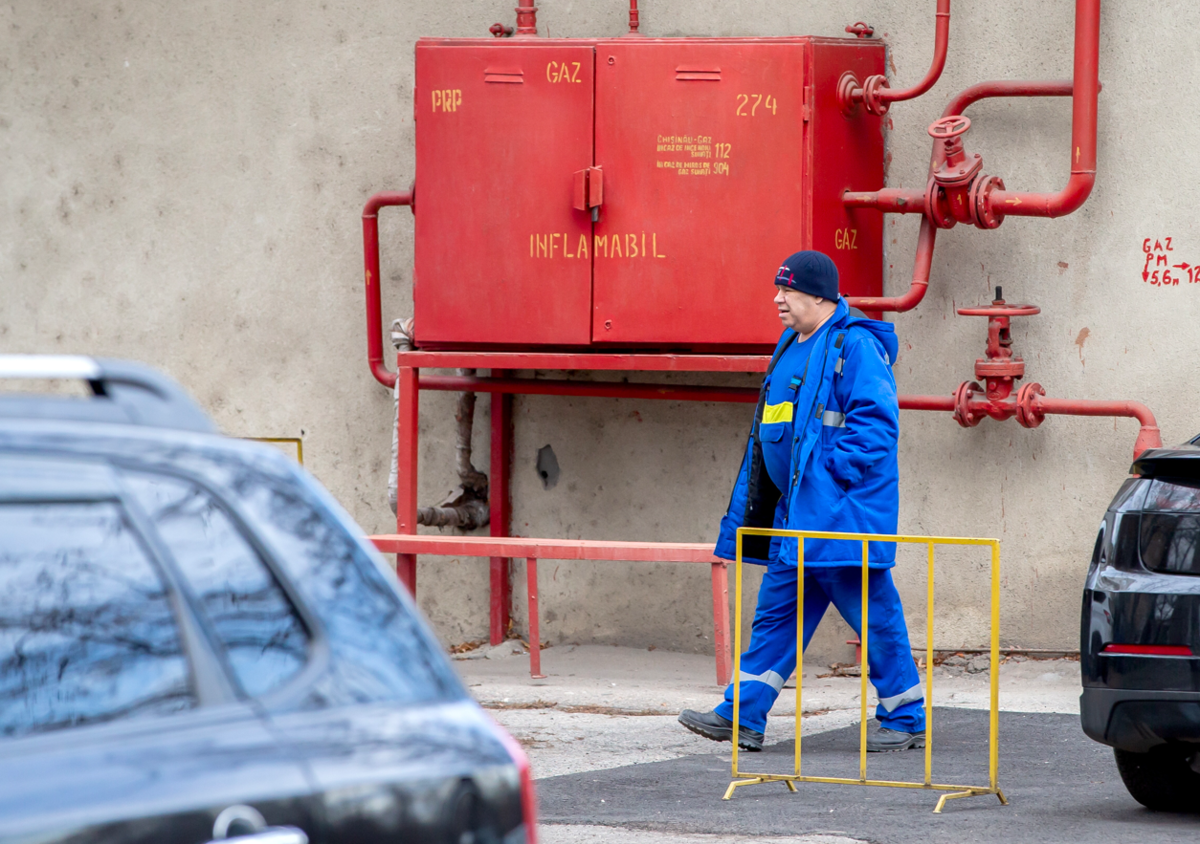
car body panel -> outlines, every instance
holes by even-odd
[[[1121,750],[1144,753],[1162,744],[1200,742],[1200,577],[1190,573],[1175,573],[1148,569],[1143,560],[1147,539],[1142,527],[1143,513],[1159,519],[1167,513],[1192,519],[1191,501],[1166,505],[1151,490],[1174,484],[1192,488],[1200,481],[1200,449],[1191,444],[1177,448],[1148,450],[1133,466],[1134,475],[1123,484],[1105,514],[1086,579],[1081,608],[1081,725],[1089,737]],[[1185,648],[1193,655],[1105,653],[1109,644]]]
[[[237,703],[208,704],[178,715],[123,721],[12,740],[0,738],[0,782],[22,777],[21,788],[0,793],[0,841],[138,844],[163,841],[202,844],[209,839],[215,814],[232,803],[253,805],[272,823],[304,828],[312,844],[379,840],[384,829],[394,840],[457,841],[470,830],[478,842],[526,842],[520,771],[501,729],[472,701],[413,602],[349,515],[300,466],[268,446],[192,431],[96,422],[8,419],[0,415],[0,465],[22,469],[0,476],[0,499],[119,498],[123,472],[161,472],[196,483],[229,510],[301,612],[312,635],[309,663],[280,688]],[[177,610],[197,628],[196,643],[213,665],[228,665],[197,602],[179,599]]]

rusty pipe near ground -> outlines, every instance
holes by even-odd
[[[927,217],[922,217],[910,289],[902,296],[881,298],[861,297],[846,297],[849,305],[868,311],[906,312],[916,307],[923,298],[928,288],[936,236],[936,229]]]
[[[395,387],[397,375],[388,370],[383,361],[379,240],[378,231],[378,213],[381,208],[392,206],[409,206],[415,215],[414,190],[404,192],[382,192],[374,195],[365,203],[362,214],[365,270],[365,284],[368,354],[368,362],[372,375],[384,386]]]
[[[1057,217],[1072,213],[1086,201],[1094,185],[1096,165],[1098,97],[1100,87],[1098,75],[1100,0],[1076,0],[1072,107],[1071,171],[1067,185],[1057,193],[1048,194],[997,190],[990,195],[990,203],[997,211],[1007,216]]]

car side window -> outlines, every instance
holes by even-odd
[[[194,484],[167,476],[129,472],[125,475],[128,488],[153,521],[155,527],[209,620],[227,655],[231,668],[246,694],[256,698],[280,686],[302,669],[308,658],[309,634],[290,601],[262,559],[212,496]]]
[[[224,486],[279,555],[280,562],[321,621],[328,636],[333,657],[329,671],[318,680],[302,706],[315,707],[386,701],[411,703],[461,698],[464,691],[434,639],[429,635],[417,616],[404,605],[347,531],[336,519],[316,507],[301,484],[290,478],[267,474],[243,463],[230,461]]]
[[[166,586],[117,503],[109,502],[73,503],[0,503],[0,653],[0,736],[13,737],[100,722],[177,712],[195,706],[189,668]]]

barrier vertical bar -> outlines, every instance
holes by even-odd
[[[794,745],[795,755],[794,765],[796,777],[801,775],[802,689],[804,654],[804,548],[805,539],[798,537],[797,578],[798,582],[797,593],[797,663],[795,671],[796,675],[795,730],[795,741]]]
[[[724,686],[730,682],[731,664],[729,631],[728,578],[727,563],[723,561],[711,563],[711,571],[714,629],[714,641],[717,685]]]
[[[999,687],[998,683],[999,659],[999,633],[1000,547],[996,540],[992,542],[991,578],[991,641],[990,664],[989,763],[989,786],[993,789],[997,789],[998,760],[998,721]],[[1004,802],[1002,794],[999,799]]]
[[[862,581],[860,637],[862,656],[860,663],[860,694],[861,698],[860,747],[860,780],[866,782],[867,699],[868,679],[869,672],[868,627],[869,623],[868,615],[869,575],[868,540],[862,540]]]
[[[541,679],[545,677],[542,673],[540,667],[540,643],[538,595],[537,562],[536,558],[527,558],[527,585],[528,593],[530,652],[530,673],[532,679]]]
[[[740,664],[742,619],[742,536],[740,530],[736,537],[735,572],[735,607],[733,669],[734,692],[733,696],[732,751],[732,772],[736,778],[738,771],[738,758],[739,754],[738,739],[740,732]],[[731,791],[726,793],[726,800],[730,796]]]
[[[932,671],[933,667],[934,569],[934,545],[931,541],[928,545],[927,599],[926,660],[926,681],[925,726],[926,735],[925,748],[925,777],[924,782],[926,786],[931,784],[932,715],[933,689]]]

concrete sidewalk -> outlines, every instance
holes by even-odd
[[[512,642],[459,655],[455,663],[474,696],[519,740],[530,756],[535,777],[540,779],[718,753],[728,756],[729,745],[717,745],[685,730],[674,721],[682,708],[709,710],[719,701],[723,690],[716,685],[713,660],[710,656],[603,646],[562,646],[545,649],[541,655],[545,679],[534,680],[529,677],[528,654],[519,643]],[[1002,711],[1077,714],[1080,683],[1077,660],[1042,660],[1011,656],[1000,664]],[[859,721],[859,677],[831,676],[828,665],[805,665],[803,692],[803,731],[806,736],[843,728]],[[580,844],[603,841],[625,844],[719,844],[733,838],[603,826],[545,825],[540,841],[544,844]],[[987,710],[989,690],[986,660],[976,660],[973,666],[937,666],[934,670],[934,706]],[[791,742],[795,709],[794,677],[786,686],[768,725],[766,746]],[[838,844],[850,840],[839,836],[813,835],[802,837],[760,839],[770,843]],[[868,705],[873,713],[873,691]]]

